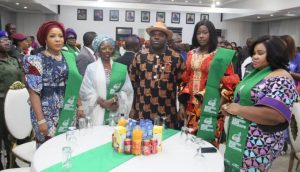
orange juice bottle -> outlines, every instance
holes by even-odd
[[[121,126],[125,127],[127,122],[125,118],[124,118],[122,115],[118,121],[118,126]]]
[[[132,154],[135,155],[141,155],[142,151],[142,134],[143,136],[142,130],[138,124],[133,130],[132,137]]]

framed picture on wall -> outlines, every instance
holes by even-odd
[[[194,24],[195,22],[195,13],[186,13],[186,24]]]
[[[87,20],[87,9],[77,9],[77,20]]]
[[[126,9],[125,20],[127,22],[134,22],[135,20],[135,11],[127,11]]]
[[[150,22],[150,11],[141,11],[141,22]]]
[[[200,17],[201,20],[209,20],[209,14],[201,14]]]
[[[94,21],[103,21],[103,10],[99,10],[95,9],[94,12]]]
[[[110,14],[109,19],[111,21],[119,21],[119,10],[110,10]]]
[[[165,12],[157,12],[156,15],[156,21],[160,21],[164,23],[165,23]]]
[[[171,23],[178,23],[179,25],[180,21],[180,13],[176,12],[172,12],[171,15]]]
[[[116,39],[117,41],[122,40],[127,37],[131,35],[132,35],[132,27],[116,27]]]

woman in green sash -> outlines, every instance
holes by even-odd
[[[80,90],[80,97],[86,110],[86,114],[91,116],[94,125],[101,125],[109,123],[108,119],[114,115],[119,114],[129,114],[132,105],[133,99],[133,89],[127,71],[127,66],[113,61],[112,57],[114,50],[115,43],[111,37],[107,35],[99,35],[94,38],[92,45],[98,60],[93,63],[89,64],[86,70],[82,84]]]
[[[288,57],[286,48],[280,38],[272,36],[264,36],[255,41],[250,50],[255,70],[244,78],[235,91],[234,103],[226,104],[222,106],[222,112],[226,115],[230,115],[230,119],[228,135],[226,144],[225,161],[226,171],[234,172],[237,171],[258,172],[269,171],[272,162],[280,155],[284,145],[284,138],[283,131],[288,127],[291,117],[291,110],[293,103],[297,100],[298,94],[296,90],[292,76],[289,73],[287,68],[288,64]]]
[[[49,21],[42,24],[39,29],[37,35],[38,42],[46,49],[36,55],[25,56],[23,59],[23,66],[26,82],[30,97],[31,111],[31,119],[36,138],[37,145],[38,147],[47,140],[54,136],[58,133],[58,128],[63,132],[72,123],[76,108],[76,105],[79,93],[79,89],[81,82],[81,77],[76,68],[75,58],[69,53],[61,53],[61,50],[64,44],[65,36],[64,28],[62,24],[55,21]],[[66,122],[62,120],[68,120]]]
[[[185,86],[179,94],[179,100],[182,105],[180,107],[180,112],[184,111],[187,119],[187,127],[192,128],[194,134],[200,134],[201,130],[201,125],[199,125],[199,119],[203,117],[204,112],[200,111],[204,102],[203,98],[205,94],[210,94],[206,97],[212,97],[212,92],[220,98],[221,95],[222,102],[226,100],[230,101],[233,96],[233,91],[239,80],[238,76],[234,72],[233,65],[230,63],[232,56],[231,57],[223,53],[221,55],[223,60],[218,62],[217,66],[212,66],[214,58],[216,60],[217,38],[214,24],[207,20],[202,20],[195,25],[192,43],[193,49],[187,53],[186,68],[182,76],[183,84]],[[216,131],[212,131],[211,134],[215,145],[218,146],[223,129],[223,125],[224,121],[222,116],[218,116]],[[206,85],[209,80],[209,73],[222,73],[222,76],[218,78],[213,76],[210,80],[214,80],[216,84],[213,85],[215,90],[206,92]],[[219,103],[211,103],[215,106],[214,109],[219,109]],[[208,117],[212,115],[204,115]]]
[[[71,28],[67,28],[65,32],[66,34],[66,41],[65,45],[62,49],[62,50],[70,53],[74,55],[74,57],[75,59],[78,55],[80,51],[76,46],[77,35],[75,31]]]

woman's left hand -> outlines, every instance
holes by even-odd
[[[227,116],[231,114],[233,115],[237,115],[239,114],[239,110],[241,106],[240,104],[236,103],[227,103],[221,106],[221,111],[223,115]]]

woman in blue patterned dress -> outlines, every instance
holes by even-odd
[[[288,64],[287,52],[285,46],[279,37],[264,36],[255,41],[250,50],[253,62],[253,65],[256,70],[249,74],[239,85],[236,90],[235,103],[227,104],[223,105],[221,109],[224,114],[227,115],[231,114],[233,119],[229,125],[229,131],[225,155],[225,165],[229,164],[229,168],[235,168],[237,169],[232,171],[263,172],[268,171],[272,163],[280,154],[284,145],[284,136],[283,132],[288,126],[291,119],[291,109],[294,102],[296,102],[298,96],[294,82],[292,77],[289,73],[287,68]],[[226,151],[232,151],[231,149],[239,148],[237,142],[240,143],[242,132],[237,135],[230,135],[234,127],[239,125],[243,126],[240,119],[244,119],[249,122],[248,129],[246,127],[244,147],[241,152],[240,166],[230,167],[233,163],[227,163],[230,162],[234,162],[232,153],[231,157],[226,155]],[[253,105],[242,104],[246,99],[243,93],[244,90],[250,82],[253,82],[253,87],[249,86],[248,97],[250,98],[246,101]],[[263,78],[254,82],[251,79],[259,77]],[[255,71],[260,75],[253,75]],[[231,140],[238,140],[236,142]]]
[[[65,92],[69,69],[65,59],[67,58],[62,55],[61,50],[64,44],[65,34],[63,25],[55,21],[50,21],[42,24],[39,29],[37,35],[38,42],[46,49],[38,54],[24,57],[23,66],[27,85],[30,96],[31,108],[31,118],[36,138],[37,146],[38,147],[47,140],[55,135],[58,122],[64,101]]]

